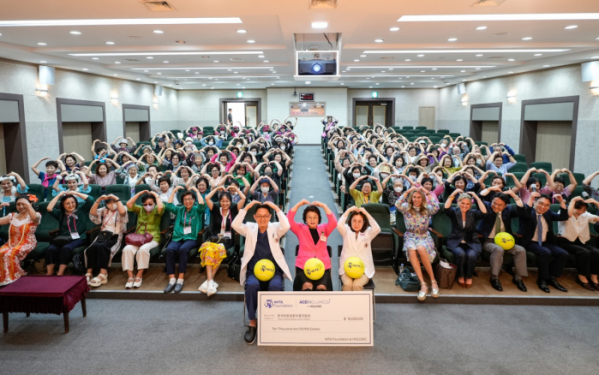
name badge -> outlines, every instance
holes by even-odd
[[[76,232],[71,232],[70,234],[73,240],[80,239],[80,235]]]
[[[185,226],[183,230],[184,234],[191,234],[192,229],[191,226]]]
[[[327,242],[327,238],[323,233],[320,237],[320,241],[325,242]]]
[[[224,239],[225,238],[231,239],[231,232],[224,232],[223,235]]]

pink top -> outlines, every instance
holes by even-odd
[[[234,153],[230,152],[229,153],[231,159],[227,164],[224,171],[229,172],[230,168],[235,164],[236,160],[236,156]],[[210,161],[212,163],[222,154],[214,154]]]
[[[524,204],[528,204],[528,202],[530,198],[531,192],[525,188],[527,186],[523,186],[520,190],[519,192],[520,196],[521,199]],[[545,186],[538,191],[540,194],[544,194],[551,195],[552,192],[550,188]]]
[[[299,249],[295,265],[297,267],[303,269],[306,261],[311,258],[315,257],[321,260],[324,264],[326,269],[331,269],[331,260],[327,251],[327,242],[321,240],[315,245],[308,225],[301,223],[297,223],[294,219],[296,212],[294,211],[289,211],[287,215],[290,225],[291,231],[298,237],[299,243]],[[327,238],[335,229],[337,225],[337,220],[334,214],[331,212],[327,217],[329,223],[317,225],[317,230],[320,236],[324,234]]]

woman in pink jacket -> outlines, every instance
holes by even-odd
[[[294,283],[294,290],[318,290],[323,291],[328,290],[332,290],[332,284],[330,272],[331,266],[331,260],[327,250],[327,240],[329,236],[335,229],[337,224],[337,220],[333,212],[324,204],[316,201],[311,203],[304,198],[289,211],[288,216],[291,231],[298,237],[299,243],[299,250],[296,259],[296,273]],[[317,280],[311,280],[307,278],[304,272],[304,265],[307,260],[314,257],[319,259],[325,264],[325,272],[322,278]],[[294,218],[299,206],[308,205],[303,212],[303,218],[304,224],[296,223]],[[324,209],[328,220],[327,224],[321,224],[321,215],[319,207]]]
[[[223,150],[213,156],[210,160],[211,163],[214,163],[217,158],[218,158],[219,163],[224,167],[225,167],[225,172],[228,172],[235,163],[237,158],[235,154],[227,150]]]

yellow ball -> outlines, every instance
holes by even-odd
[[[352,279],[356,279],[360,277],[364,274],[365,268],[364,264],[359,257],[354,256],[347,259],[344,265],[344,270],[346,275]]]
[[[264,282],[270,280],[274,276],[275,272],[275,266],[272,261],[266,259],[262,259],[257,262],[254,268],[254,274],[257,279]]]
[[[311,280],[317,280],[323,277],[325,271],[325,267],[323,262],[317,258],[311,258],[305,262],[304,267],[304,271],[306,276]]]
[[[514,237],[510,234],[506,232],[503,232],[496,234],[494,240],[495,244],[499,246],[505,250],[511,250],[515,245],[515,241]]]

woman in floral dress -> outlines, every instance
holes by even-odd
[[[431,280],[431,294],[433,298],[438,298],[439,294],[439,290],[431,264],[436,255],[434,242],[428,231],[428,226],[430,219],[439,209],[438,201],[430,194],[432,193],[421,187],[413,187],[402,194],[396,203],[396,207],[403,215],[406,228],[404,235],[404,244],[403,248],[415,271],[421,284],[421,289],[418,294],[418,300],[423,301],[425,300],[428,287],[423,277],[420,262],[423,264]]]
[[[0,248],[0,286],[8,285],[27,273],[20,267],[20,262],[36,247],[37,243],[35,236],[35,232],[41,220],[41,215],[35,211],[30,202],[31,199],[36,200],[35,196],[26,195],[22,195],[16,198],[16,204],[17,212],[8,214],[7,216],[0,218],[0,225],[5,225],[10,224],[9,231],[9,242]]]

